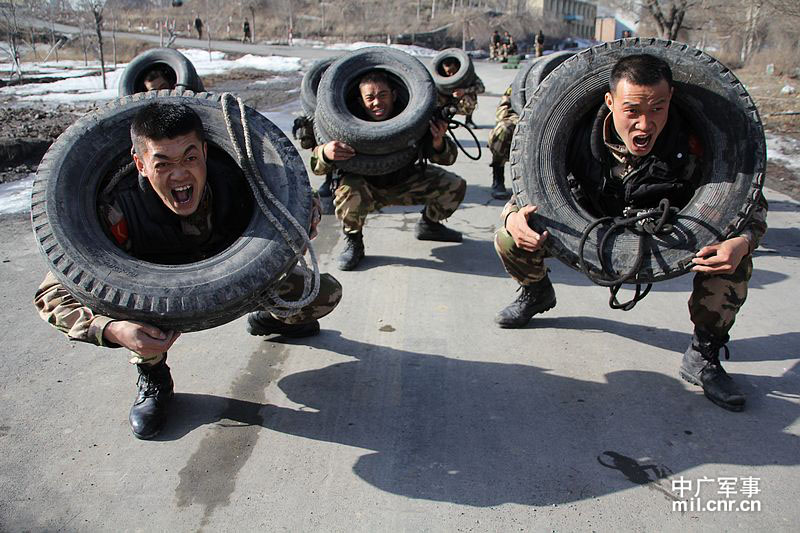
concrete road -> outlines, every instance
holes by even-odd
[[[123,351],[72,343],[39,319],[30,300],[45,271],[25,216],[0,220],[0,301],[3,311],[0,370],[0,530],[127,531],[687,531],[796,531],[800,522],[800,374],[797,299],[800,289],[800,204],[768,190],[770,230],[756,256],[750,295],[733,331],[728,368],[749,395],[744,413],[722,411],[676,375],[691,329],[686,304],[692,279],[685,277],[662,283],[630,313],[609,310],[607,292],[556,261],[550,262],[559,305],[521,330],[501,330],[492,325],[495,312],[515,298],[515,285],[504,272],[490,244],[502,205],[489,199],[489,155],[477,163],[461,157],[453,168],[470,182],[466,200],[448,223],[466,234],[463,244],[422,243],[412,237],[417,208],[392,208],[369,218],[365,233],[367,257],[357,272],[337,272],[334,261],[341,245],[336,219],[326,216],[316,243],[323,269],[332,272],[345,287],[341,306],[322,322],[322,333],[305,343],[250,337],[242,319],[210,331],[183,335],[169,355],[177,390],[169,424],[157,441],[145,442],[131,437],[127,421],[136,376]],[[476,118],[484,144],[500,93],[515,73],[492,64],[477,65],[492,95],[482,96]],[[745,499],[758,511],[678,509],[676,500],[740,509]]]

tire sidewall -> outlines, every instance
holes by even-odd
[[[460,49],[456,48],[449,48],[438,53],[432,61],[431,68],[431,75],[436,86],[439,91],[447,93],[459,88],[465,88],[469,86],[473,83],[475,77],[474,66],[471,58],[467,53]],[[442,70],[444,61],[451,58],[455,59],[459,62],[460,68],[453,76],[445,76]]]
[[[190,331],[213,327],[234,319],[257,306],[264,292],[297,261],[294,253],[257,206],[242,236],[220,253],[203,261],[179,265],[162,265],[135,259],[114,245],[101,227],[96,207],[98,188],[104,176],[114,170],[113,163],[130,151],[129,124],[136,112],[155,98],[189,105],[203,120],[206,139],[237,159],[222,118],[219,97],[212,95],[162,91],[138,94],[115,101],[105,108],[83,118],[66,130],[44,157],[33,186],[31,217],[39,248],[55,276],[77,299],[97,313],[120,319],[140,320],[163,328]],[[302,226],[307,228],[311,215],[311,189],[302,161],[289,139],[265,117],[250,108],[246,111],[251,130],[254,155],[264,183]],[[295,247],[302,247],[303,237],[284,221]],[[231,106],[231,116],[235,131],[241,131],[238,108]],[[282,215],[273,207],[272,214],[282,220]],[[120,141],[122,135],[128,136],[127,144]]]
[[[123,97],[144,91],[143,87],[140,87],[142,75],[156,64],[162,64],[173,70],[176,76],[176,89],[180,88],[200,93],[204,90],[201,79],[197,74],[195,67],[189,59],[177,50],[169,48],[156,48],[144,52],[133,59],[126,67],[119,80],[119,96]]]
[[[436,102],[436,92],[429,72],[420,61],[404,52],[387,47],[368,47],[338,58],[330,65],[323,75],[318,88],[315,122],[332,137],[353,147],[357,152],[372,155],[384,155],[407,149],[416,145],[428,130],[429,124]],[[404,109],[396,116],[381,122],[367,121],[354,116],[348,107],[346,97],[358,79],[368,72],[376,69],[384,71],[400,79],[408,89],[409,99]]]
[[[576,124],[587,114],[601,105],[613,64],[624,55],[649,53],[667,60],[673,71],[675,90],[672,102],[700,136],[704,146],[703,177],[693,198],[674,221],[675,232],[665,237],[653,237],[644,253],[644,260],[636,281],[649,282],[673,278],[688,271],[695,253],[704,246],[729,238],[743,229],[761,193],[766,156],[763,128],[755,106],[744,88],[730,71],[711,57],[686,45],[670,41],[627,39],[600,45],[577,54],[559,66],[541,83],[524,108],[512,142],[511,157],[511,174],[519,205],[535,204],[540,208],[530,225],[537,231],[547,230],[550,234],[546,246],[549,252],[573,268],[579,269],[578,242],[584,229],[596,220],[577,204],[566,182],[567,149]],[[635,264],[638,235],[628,231],[611,239],[611,248],[603,251],[606,262],[617,273],[626,272]],[[592,233],[586,244],[585,259],[593,274],[607,280],[612,278],[602,272],[596,249],[603,228]]]

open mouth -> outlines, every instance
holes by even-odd
[[[193,185],[185,185],[179,187],[173,188],[171,191],[173,197],[177,204],[184,205],[190,202],[192,198],[193,194]]]
[[[636,148],[643,149],[647,147],[651,141],[652,135],[637,135],[632,138],[633,143]]]

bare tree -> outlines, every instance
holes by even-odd
[[[98,1],[94,1],[91,5],[92,13],[94,20],[101,66],[101,72],[103,84],[103,89],[107,89],[105,71],[104,54],[102,33],[103,15],[102,16],[104,2]]]
[[[19,29],[17,19],[16,6],[14,2],[3,3],[0,9],[2,13],[2,24],[6,31],[8,42],[7,41],[8,50],[2,49],[8,55],[13,67],[12,79],[15,71],[19,79],[23,78],[20,63],[20,57],[17,36]]]
[[[688,11],[698,3],[696,0],[644,0],[643,6],[654,20],[660,35],[663,39],[676,40],[681,29]]]

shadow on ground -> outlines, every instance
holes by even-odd
[[[201,425],[216,424],[204,439],[230,445],[263,426],[273,431],[367,450],[352,467],[360,478],[384,491],[415,498],[484,507],[507,503],[540,506],[582,500],[644,484],[672,499],[668,477],[700,465],[720,463],[751,466],[800,464],[800,438],[785,431],[800,415],[796,391],[798,387],[798,364],[781,377],[736,376],[750,397],[745,413],[730,413],[711,404],[694,388],[689,392],[679,379],[657,373],[637,370],[610,372],[602,383],[560,376],[557,370],[525,365],[470,361],[364,343],[343,337],[336,331],[327,331],[307,344],[335,352],[353,360],[285,376],[277,385],[301,409],[285,408],[256,401],[191,394],[178,394],[170,426],[162,438],[177,439]],[[194,493],[203,492],[195,483],[219,477],[226,480],[224,486],[208,488],[230,495],[240,463],[239,454],[230,454],[234,469],[216,454],[216,462],[196,461],[203,468],[196,477],[180,475]],[[797,345],[797,339],[758,338],[759,349],[767,355],[782,352],[787,342]],[[610,328],[610,323],[579,316],[561,327]],[[647,328],[627,329],[619,332],[649,345],[654,336]],[[667,338],[675,332],[662,331],[655,335],[657,344],[672,350],[682,348]],[[261,350],[252,355],[248,373],[269,364]],[[532,344],[522,349],[533,354],[549,348]],[[430,352],[437,352],[437,339],[430,339]]]

